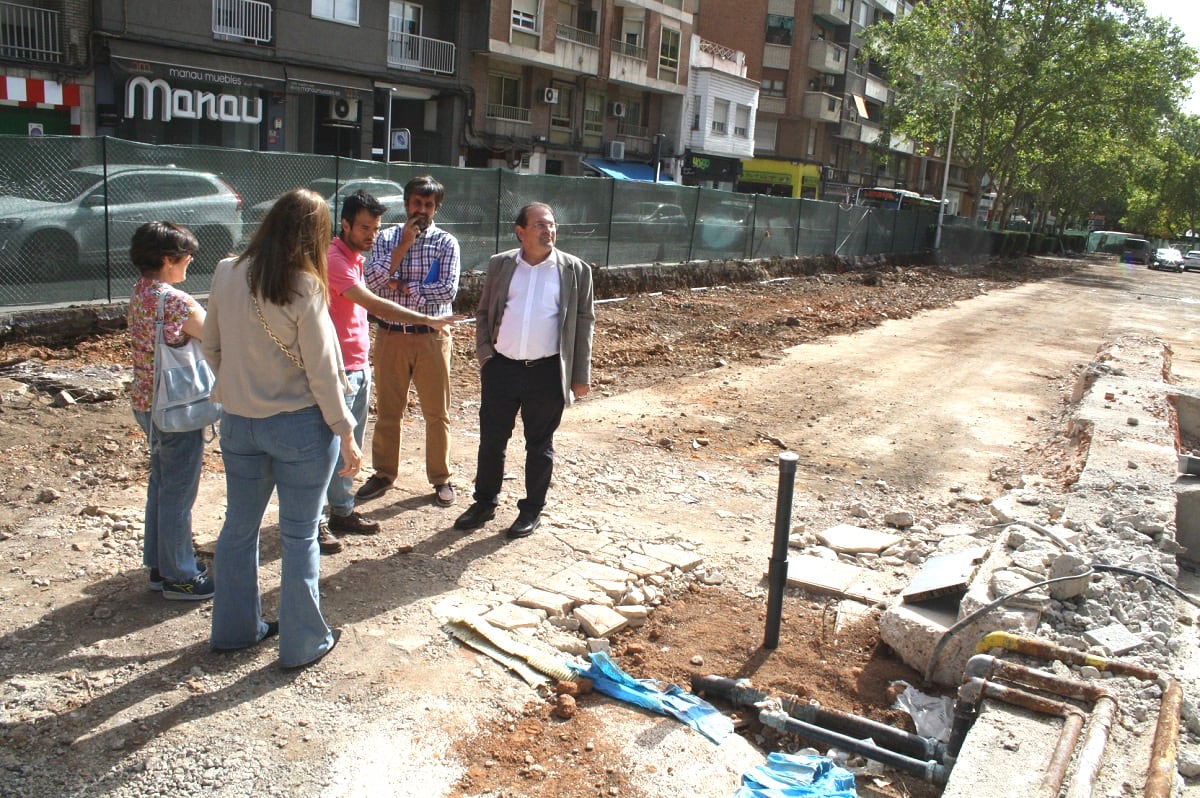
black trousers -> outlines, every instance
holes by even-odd
[[[540,513],[544,506],[553,471],[553,435],[560,423],[565,403],[563,396],[558,357],[554,356],[531,362],[515,361],[498,354],[486,361],[481,370],[480,440],[474,494],[474,501],[497,505],[502,485],[508,443],[514,429],[516,416],[520,412],[525,436],[525,497],[517,503],[521,513]]]

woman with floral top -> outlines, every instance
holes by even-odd
[[[205,443],[203,430],[174,433],[152,428],[151,408],[155,379],[156,320],[159,310],[159,299],[163,298],[163,335],[166,345],[179,346],[202,335],[205,311],[192,296],[172,286],[185,280],[188,268],[198,248],[197,238],[187,228],[163,221],[145,223],[133,233],[129,257],[141,274],[133,289],[127,318],[133,357],[132,405],[134,416],[150,441],[150,468],[144,524],[143,562],[150,570],[149,587],[170,600],[198,600],[211,598],[214,591],[212,579],[196,562],[192,538],[191,509],[197,495]]]

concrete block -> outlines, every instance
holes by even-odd
[[[877,553],[897,543],[902,539],[899,535],[871,530],[847,524],[839,524],[817,533],[817,537],[826,545],[838,552],[849,553]]]
[[[492,609],[482,617],[492,625],[505,630],[510,630],[522,628],[535,628],[540,625],[545,615],[534,610],[508,603],[504,603]]]
[[[643,605],[617,605],[614,610],[629,620],[631,626],[635,627],[644,625],[649,615],[649,608]]]
[[[597,638],[604,637],[619,631],[629,625],[629,620],[610,607],[594,604],[588,604],[576,608],[573,614],[579,620],[581,629],[588,636]]]
[[[700,554],[673,546],[661,544],[647,543],[642,545],[642,553],[655,559],[668,563],[686,573],[699,566],[704,559]]]
[[[879,626],[880,638],[907,664],[923,675],[929,667],[935,647],[945,632],[958,618],[953,606],[942,606],[931,602],[923,605],[898,604],[887,609],[881,617]],[[986,617],[957,633],[941,651],[931,679],[936,683],[945,686],[956,686],[961,682],[963,669],[967,661],[975,652],[975,645],[982,635],[994,629]]]
[[[629,589],[629,583],[622,581],[596,580],[592,580],[592,584],[597,588],[606,594],[610,598],[617,602],[626,595]]]
[[[1182,476],[1175,480],[1173,487],[1175,498],[1176,542],[1188,550],[1181,556],[1193,562],[1200,562],[1200,477],[1190,476]]]
[[[515,602],[518,606],[544,611],[548,616],[565,616],[577,603],[574,599],[560,594],[536,588],[530,588],[520,595]]]
[[[945,789],[941,794],[942,798],[1022,798],[1039,794],[1046,763],[1051,758],[1061,727],[1061,720],[1039,715],[1011,706],[985,701],[983,710],[966,737]]]

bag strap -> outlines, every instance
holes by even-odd
[[[152,393],[148,441],[149,446],[153,451],[155,426],[153,418],[159,384],[159,380],[162,363],[161,348],[166,346],[164,330],[165,322],[165,306],[166,290],[158,292],[157,307],[155,318],[155,337],[153,363]]]
[[[277,337],[268,324],[264,316],[256,295],[251,287],[250,295],[255,307],[258,318],[264,330],[281,351],[286,355],[297,368],[303,370],[304,367],[301,359],[295,354]],[[249,270],[247,270],[247,280],[249,284]]]

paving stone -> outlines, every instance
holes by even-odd
[[[610,599],[593,584],[568,570],[565,570],[537,582],[534,587],[550,592],[559,593],[581,603],[611,603]]]
[[[1089,630],[1083,633],[1084,640],[1092,645],[1103,646],[1115,656],[1121,655],[1143,644],[1143,640],[1119,622],[1115,622],[1107,626]]]
[[[581,630],[591,637],[605,637],[630,625],[628,619],[610,607],[594,604],[588,604],[576,608],[573,614],[580,622]]]
[[[577,601],[561,594],[536,588],[530,588],[520,595],[515,602],[519,606],[546,612],[548,616],[565,616],[576,605]]]
[[[539,626],[545,617],[534,610],[508,603],[498,605],[483,616],[484,620],[496,627],[507,630],[535,627]]]
[[[624,582],[634,580],[634,575],[626,571],[596,562],[582,560],[574,563],[567,568],[567,572],[577,574],[585,580],[594,582],[599,581]]]
[[[642,545],[641,549],[644,554],[655,559],[668,563],[684,572],[689,572],[702,563],[703,557],[694,551],[689,551],[673,546],[661,544],[647,543]]]
[[[965,592],[979,563],[987,553],[987,547],[972,547],[962,551],[934,556],[925,562],[909,584],[901,593],[902,599],[907,602],[916,602],[951,594]]]
[[[838,552],[851,553],[877,553],[899,542],[902,538],[898,535],[871,530],[847,524],[840,524],[817,533],[817,537],[826,545]]]
[[[643,605],[618,605],[613,609],[621,615],[629,620],[631,626],[636,627],[644,625],[648,618],[649,614],[649,608]]]
[[[789,586],[800,587],[819,593],[829,593],[870,603],[882,601],[888,591],[883,580],[887,578],[881,573],[840,562],[806,555],[789,557],[787,582]]]
[[[631,552],[624,557],[621,563],[623,567],[640,577],[668,573],[673,566],[661,560],[642,554]]]

